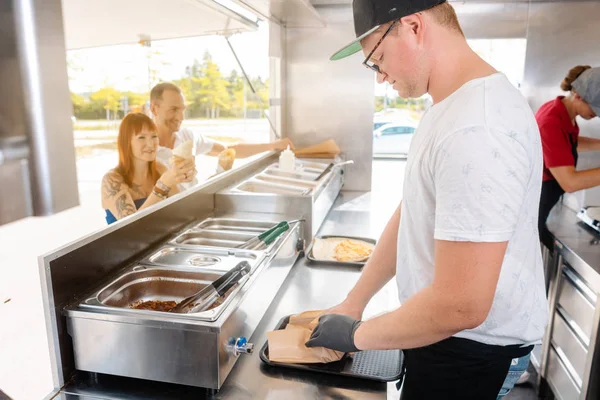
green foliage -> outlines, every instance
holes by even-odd
[[[196,60],[190,65],[186,67],[182,78],[174,81],[182,90],[187,103],[187,118],[208,118],[231,117],[240,118],[244,116],[244,105],[247,110],[254,110],[254,115],[261,115],[263,110],[267,109],[269,96],[268,81],[263,81],[260,77],[250,78],[256,94],[252,93],[242,74],[235,70],[231,71],[228,76],[223,75],[219,67],[213,60],[209,52],[205,52],[201,61]],[[107,86],[91,94],[87,97],[72,93],[72,98],[74,114],[78,119],[99,119],[120,117],[132,109],[142,106],[148,98],[148,93],[121,92],[114,88]],[[122,97],[127,97],[129,110],[121,110],[121,101]]]

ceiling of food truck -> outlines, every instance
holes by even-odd
[[[238,13],[220,4],[229,4],[223,0],[126,0],[62,0],[66,47],[72,49],[95,47],[110,45],[135,43],[141,40],[156,40],[224,33],[232,33],[257,30],[256,18],[246,12]]]

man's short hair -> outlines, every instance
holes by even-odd
[[[439,24],[445,27],[449,28],[458,32],[464,36],[464,33],[460,25],[456,12],[452,5],[447,2],[445,2],[430,9],[425,11],[425,12],[430,14]]]
[[[168,82],[163,82],[156,85],[151,89],[150,96],[150,101],[153,102],[160,100],[162,100],[162,96],[164,92],[169,90],[174,91],[182,95],[181,89],[176,85],[172,83]]]

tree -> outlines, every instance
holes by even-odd
[[[218,118],[221,109],[227,110],[230,106],[229,102],[228,83],[222,76],[218,66],[212,61],[212,57],[208,51],[204,53],[204,58],[201,70],[201,76],[199,82],[201,87],[198,92],[200,96],[200,103],[206,110],[208,118]]]
[[[86,104],[86,101],[84,97],[80,95],[71,92],[71,100],[73,107],[73,115],[79,118],[79,116],[82,112],[83,111]]]
[[[112,111],[115,115],[120,108],[121,92],[113,88],[109,87],[106,87],[101,89],[90,95],[90,102],[96,106],[100,105],[106,112],[106,118],[110,120],[110,111]]]

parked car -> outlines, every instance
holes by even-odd
[[[373,133],[373,154],[407,154],[409,149],[412,138],[418,124],[416,121],[408,120],[403,120],[386,124],[376,129]]]

